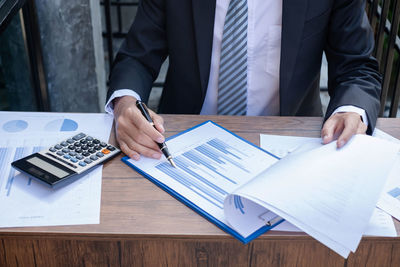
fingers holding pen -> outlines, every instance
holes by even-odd
[[[158,132],[159,131],[162,135],[165,131],[164,125],[163,127],[164,122],[163,118],[151,110],[149,110],[150,115],[152,118],[155,126]]]
[[[153,140],[153,142],[163,143],[165,140],[164,136],[157,130],[159,129],[154,128],[152,124],[148,122],[138,109],[136,107],[135,114],[135,122],[134,122],[138,128],[141,132],[149,137]],[[159,128],[160,123],[158,121],[157,124]],[[157,115],[153,117],[161,117]],[[154,125],[156,125],[156,123],[154,120]],[[154,111],[153,114],[155,114]]]
[[[132,152],[128,155],[135,160],[139,160],[140,159],[140,155],[142,155],[149,158],[160,159],[161,155],[160,151],[159,151],[158,147],[154,148],[155,147],[149,147],[133,140],[129,141],[131,142],[124,143],[123,141],[124,147],[127,151],[131,151]],[[120,145],[122,150],[122,145]]]
[[[138,129],[137,125],[128,123],[129,124],[119,124],[117,128],[117,139],[120,145],[122,151],[132,158],[137,160],[141,157],[138,155],[144,155],[144,156],[158,159],[161,157],[161,153],[156,143],[139,128]]]
[[[114,116],[116,128],[116,137],[122,151],[131,158],[138,160],[142,154],[147,157],[159,159],[161,156],[161,151],[155,142],[163,142],[164,138],[162,134],[153,127],[143,116],[136,106],[136,98],[130,97],[121,97],[114,104]],[[155,119],[157,129],[163,129],[162,125],[163,121],[161,117],[153,112],[152,113]]]
[[[140,154],[134,150],[131,149],[125,142],[121,140],[119,143],[120,148],[126,155],[132,159],[137,160],[141,159],[140,158]]]
[[[152,127],[157,130],[158,132],[157,127],[162,131],[163,131],[162,122],[163,124],[162,118],[157,115],[154,112],[150,113],[146,106],[143,102],[138,100],[136,103],[137,106],[140,111],[145,119],[149,122]],[[162,152],[173,167],[177,167],[173,160],[171,155],[165,143],[164,142],[164,138],[161,134],[162,138],[157,136],[156,142]],[[156,119],[156,123],[155,125],[154,119]]]

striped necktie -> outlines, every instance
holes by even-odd
[[[225,21],[221,46],[220,64],[218,86],[218,114],[223,115],[246,115],[247,99],[247,36],[248,14],[247,0],[231,0],[228,9]]]

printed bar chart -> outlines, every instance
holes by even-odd
[[[7,182],[6,187],[7,196],[9,196],[11,191],[12,185],[13,183],[16,170],[13,168],[11,168],[9,174],[8,173],[8,178]],[[23,157],[24,149],[26,148],[22,147],[17,147],[12,161],[18,160],[19,159]]]
[[[172,178],[179,182],[186,187],[191,190],[195,193],[201,196],[212,204],[221,209],[223,208],[223,197],[214,192],[211,187],[208,187],[187,174],[178,169],[172,167],[167,163],[163,163],[155,167],[158,169],[168,175]]]
[[[250,172],[239,162],[248,156],[217,138],[215,138],[205,143],[200,145],[190,150],[175,158],[176,163],[178,168],[171,167],[168,163],[164,162],[155,167],[158,169],[212,204],[221,209],[223,208],[223,203],[224,199],[229,193],[215,184],[215,180],[224,179],[235,185],[239,183],[232,178],[227,177],[224,173],[227,170],[238,169],[234,172]]]
[[[35,147],[27,146],[22,147],[15,147],[17,148],[9,147],[0,147],[0,161],[2,178],[6,178],[5,193],[8,198],[11,194],[15,176],[19,173],[19,172],[10,166],[10,162],[20,159],[32,153],[38,152],[44,149],[44,146],[33,146]],[[31,185],[33,179],[29,177],[27,185]],[[1,187],[1,182],[0,185]]]
[[[226,224],[224,206],[232,193],[259,175],[270,166],[278,161],[278,158],[215,124],[211,122],[206,122],[167,140],[167,144],[176,164],[176,169],[163,157],[159,160],[143,157],[137,162],[127,157],[122,160],[142,172],[145,176],[189,206],[207,218]],[[242,214],[246,213],[246,208],[240,197],[233,198],[235,208]]]

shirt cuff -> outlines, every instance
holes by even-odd
[[[368,127],[368,121],[365,110],[361,108],[356,107],[351,105],[344,105],[346,106],[341,106],[336,109],[332,114],[331,116],[337,113],[342,112],[353,112],[358,113],[361,117],[363,121],[363,123],[367,125]]]
[[[108,114],[113,115],[114,113],[114,109],[113,100],[116,98],[124,96],[130,96],[134,97],[138,100],[141,100],[140,96],[134,91],[130,89],[121,89],[114,91],[114,92],[111,96],[107,102],[105,106],[105,110]]]

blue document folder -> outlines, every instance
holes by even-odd
[[[121,160],[165,191],[208,220],[226,232],[230,234],[245,244],[271,229],[284,220],[279,217],[262,225],[247,235],[242,235],[221,218],[221,213],[220,209],[223,204],[229,189],[240,186],[241,177],[250,176],[251,170],[244,164],[258,155],[265,157],[267,162],[276,162],[279,158],[244,139],[232,132],[211,121],[206,121],[202,123],[167,139],[167,143],[177,165],[177,169],[171,167],[165,159],[158,160],[143,158],[139,161],[134,161],[126,156]],[[244,213],[243,206],[240,197],[234,196],[234,203],[238,211]],[[215,179],[207,179],[208,174],[218,178],[221,182],[215,182]],[[217,134],[207,129],[201,130],[205,127],[217,130]],[[193,199],[202,199],[201,204]],[[175,147],[180,152],[174,152]]]

